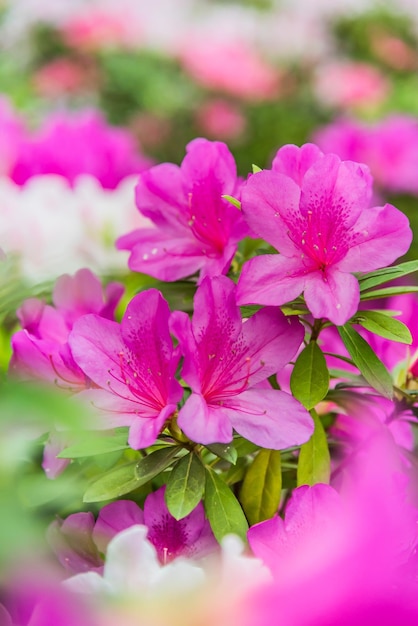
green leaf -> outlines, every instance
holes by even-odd
[[[282,479],[281,476],[281,458],[280,451],[264,449],[258,453],[253,462],[249,467],[245,475],[240,494],[240,500],[250,526],[270,518],[277,512],[280,503]]]
[[[178,461],[173,468],[168,479],[165,495],[165,499],[168,509],[175,519],[180,520],[189,514],[198,504],[202,498],[205,488],[205,469],[198,457],[193,453],[189,453]]]
[[[99,455],[121,450],[128,448],[127,439],[128,434],[125,432],[110,436],[96,433],[93,435],[85,433],[86,438],[66,448],[56,456],[59,458],[67,458],[71,459]]]
[[[110,499],[121,496],[134,490],[145,484],[165,469],[173,462],[175,456],[181,448],[180,446],[171,446],[153,452],[139,461],[135,461],[115,468],[103,475],[88,488],[83,498],[84,502],[96,502]]]
[[[207,467],[206,472],[205,501],[204,501],[205,511],[216,539],[220,542],[225,535],[230,534],[237,534],[245,543],[248,524],[241,506],[231,490],[221,478],[217,475],[215,471]]]
[[[83,499],[84,502],[96,502],[113,499],[130,492],[137,488],[140,484],[135,475],[136,462],[132,462],[113,469],[101,476],[101,478],[91,484],[85,493]]]
[[[233,444],[212,444],[204,446],[215,455],[235,465],[238,457],[238,453]]]
[[[328,390],[329,382],[329,373],[327,367],[325,358],[321,350],[315,341],[311,341],[298,356],[290,378],[290,385],[293,396],[297,399],[309,410],[324,398]]]
[[[371,300],[381,298],[383,298],[410,293],[414,293],[418,292],[418,286],[399,286],[389,287],[381,289],[369,291],[360,294],[360,300],[363,301]]]
[[[252,164],[252,173],[255,174],[260,172],[263,171],[260,167],[254,164]]]
[[[368,383],[381,394],[389,398],[393,398],[393,389],[391,377],[383,363],[379,359],[367,343],[348,323],[343,326],[337,327],[342,340],[354,363]]]
[[[402,263],[396,266],[382,269],[366,274],[358,278],[360,286],[360,292],[383,283],[412,273],[418,271],[418,260],[414,260],[408,262]]]
[[[241,210],[241,202],[237,199],[229,195],[225,194],[226,195],[222,195],[222,198],[226,200],[240,210]]]
[[[360,325],[371,332],[382,337],[402,343],[411,344],[412,342],[412,336],[407,326],[400,321],[380,312],[379,311],[364,311],[359,311],[350,322]]]
[[[315,427],[314,432],[310,440],[301,446],[297,470],[297,486],[306,485],[312,486],[317,483],[329,483],[330,475],[330,456],[326,434],[320,419],[313,409],[311,412]]]
[[[140,484],[143,485],[168,467],[173,463],[178,452],[182,449],[181,446],[169,446],[155,451],[144,457],[136,464],[135,475]]]

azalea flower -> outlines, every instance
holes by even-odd
[[[299,148],[289,145],[278,152],[272,171],[262,171],[253,175],[242,190],[242,211],[252,230],[281,252],[279,255],[264,255],[256,257],[244,264],[238,285],[237,300],[239,304],[283,305],[303,293],[307,306],[315,318],[325,318],[341,326],[356,312],[359,302],[359,284],[352,272],[369,272],[389,265],[408,250],[413,236],[406,216],[390,204],[369,208],[371,188],[370,176],[366,167],[349,161],[342,161],[334,154],[323,155],[316,147],[308,145]]]
[[[104,562],[100,554],[105,554],[109,543],[117,534],[135,525],[145,525],[148,529],[148,540],[154,547],[161,563],[165,564],[179,557],[198,559],[216,550],[219,546],[215,539],[205,515],[203,506],[200,502],[192,512],[181,520],[176,520],[169,512],[164,498],[165,485],[146,497],[143,510],[132,500],[118,500],[104,506],[100,511],[96,522],[91,512],[84,512],[72,514],[63,521],[55,520],[48,529],[48,539],[62,565],[73,573],[92,571],[102,572]]]
[[[86,315],[75,323],[69,341],[72,353],[77,364],[99,389],[93,389],[80,393],[79,397],[89,401],[101,414],[104,427],[130,426],[129,445],[136,450],[153,444],[165,423],[176,410],[183,393],[182,388],[174,377],[179,358],[173,347],[168,325],[170,311],[167,303],[156,289],[150,289],[135,296],[131,301],[120,324],[95,315]]]
[[[298,401],[286,393],[272,389],[265,380],[280,369],[294,357],[303,339],[303,328],[297,320],[284,317],[277,309],[265,308],[243,323],[235,298],[235,286],[230,279],[221,276],[211,279],[205,278],[195,295],[193,321],[183,312],[173,312],[172,327],[184,356],[183,378],[190,386],[192,393],[178,413],[178,424],[193,441],[205,444],[232,441],[233,428],[241,435],[257,444],[268,448],[279,449],[303,443],[311,436],[313,429],[311,417]]]
[[[200,271],[200,278],[226,273],[237,248],[237,243],[250,232],[238,210],[221,196],[238,194],[238,183],[234,159],[224,143],[197,139],[187,145],[187,154],[180,167],[169,163],[160,164],[141,174],[136,190],[136,200],[139,211],[153,222],[157,228],[139,229],[120,238],[117,242],[117,248],[131,250],[129,265],[131,270],[145,273],[164,281],[174,281]]]
[[[87,110],[75,113],[60,112],[50,116],[42,127],[32,136],[21,143],[17,157],[10,175],[17,184],[22,185],[31,177],[41,174],[55,174],[65,177],[72,186],[79,175],[88,174],[99,180],[104,189],[115,189],[122,179],[132,174],[136,174],[150,166],[152,162],[139,152],[132,137],[126,129],[109,126],[98,110]]]

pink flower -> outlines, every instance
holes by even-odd
[[[204,139],[196,139],[187,145],[187,154],[180,167],[169,163],[160,164],[141,174],[136,190],[136,200],[139,211],[154,222],[156,228],[139,229],[117,240],[117,248],[131,250],[129,265],[131,270],[145,273],[164,281],[174,281],[200,271],[200,278],[226,273],[237,248],[237,242],[250,233],[238,209],[222,198],[223,194],[233,195],[238,193],[238,183],[234,159],[225,144],[218,142],[210,142]]]
[[[0,155],[0,176],[9,175],[13,168],[19,153],[21,145],[26,140],[26,130],[22,120],[18,116],[9,102],[6,98],[0,96],[0,132],[1,136]]]
[[[135,296],[131,301],[120,324],[95,315],[86,315],[75,323],[69,341],[72,353],[77,364],[99,389],[85,391],[80,395],[91,402],[102,415],[104,428],[116,426],[130,426],[129,445],[136,450],[153,444],[165,423],[175,411],[183,392],[182,388],[174,378],[179,356],[174,350],[168,326],[170,311],[167,303],[156,289],[151,289]]]
[[[190,75],[200,83],[209,88],[226,92],[244,99],[254,101],[274,98],[277,94],[279,82],[279,77],[275,70],[245,43],[236,41],[218,42],[203,37],[198,40],[189,41],[187,47],[181,52],[181,62]]]
[[[246,122],[245,118],[238,108],[226,100],[216,99],[218,100],[212,100],[202,104],[199,108],[197,115],[197,122],[208,136],[219,139],[233,139],[239,136],[245,130]]]
[[[316,132],[314,138],[316,142],[324,152],[332,152],[337,154],[343,159],[348,159],[364,163],[368,165],[377,184],[383,189],[393,192],[418,194],[418,179],[416,173],[418,169],[418,120],[414,117],[403,115],[392,115],[372,125],[353,120],[338,120]]]
[[[417,509],[409,503],[417,484],[408,486],[392,441],[383,432],[368,441],[360,456],[352,457],[340,494],[327,485],[302,486],[295,490],[285,512],[284,520],[277,517],[252,527],[248,535],[252,549],[270,568],[274,576],[274,582],[249,598],[242,623],[246,626],[266,626],[276,622],[288,626],[342,626],[380,624],[386,626],[397,624],[413,626],[418,620],[418,604],[416,598],[416,575]]]
[[[89,571],[102,572],[104,562],[99,553],[105,554],[110,540],[122,531],[139,524],[144,525],[148,528],[148,541],[155,547],[160,562],[165,564],[180,556],[197,559],[219,548],[204,513],[203,503],[199,503],[193,511],[181,520],[176,520],[169,512],[164,498],[165,486],[146,496],[143,511],[135,502],[128,500],[119,500],[106,505],[100,510],[96,521],[91,513],[77,513],[69,516],[63,521],[54,521],[48,529],[48,539],[61,563],[67,569],[74,573]]]
[[[61,97],[66,94],[71,94],[84,90],[88,87],[88,83],[92,81],[92,75],[80,64],[64,57],[53,60],[41,67],[36,73],[33,79],[34,86],[38,93],[47,98],[52,98]]]
[[[39,174],[56,174],[64,176],[72,185],[79,174],[89,174],[97,178],[104,188],[114,189],[124,177],[141,171],[150,166],[151,161],[139,153],[132,137],[126,130],[109,126],[97,111],[84,111],[76,114],[60,113],[52,115],[37,133],[22,144],[11,174],[12,179],[20,185],[33,176]]]
[[[278,152],[271,171],[263,171],[251,176],[242,192],[242,208],[244,216],[254,232],[280,251],[280,255],[266,255],[255,257],[244,265],[238,286],[237,299],[239,304],[281,305],[303,294],[308,307],[315,318],[326,318],[338,325],[342,325],[356,312],[359,302],[359,284],[351,272],[367,272],[389,265],[408,250],[412,237],[407,217],[391,205],[369,208],[371,188],[370,177],[366,167],[349,161],[342,162],[335,154],[324,155],[313,145],[307,144],[301,148],[286,146]]]
[[[330,62],[319,69],[315,79],[314,90],[319,100],[327,106],[348,108],[353,107],[372,107],[378,105],[388,96],[389,88],[388,82],[379,70],[373,66],[365,63],[346,61]]]
[[[62,29],[62,33],[65,40],[69,45],[75,48],[82,48],[89,50],[130,45],[134,44],[137,45],[140,39],[141,29],[138,25],[138,21],[135,17],[135,14],[129,15],[129,10],[126,5],[121,13],[111,7],[107,9],[98,7],[87,7],[83,10],[76,13],[73,18],[67,21]]]
[[[47,305],[43,302],[34,298],[25,301],[17,313],[23,329],[12,335],[12,346],[13,352],[10,364],[10,372],[19,378],[26,380],[35,379],[48,381],[70,390],[84,388],[87,383],[86,376],[75,362],[68,344],[68,337],[75,321],[87,313],[94,313],[105,318],[112,319],[116,308],[124,289],[120,283],[110,283],[104,291],[98,278],[89,269],[81,269],[73,276],[63,275],[56,282],[53,293],[53,306]]]
[[[227,278],[221,276],[203,281],[195,296],[193,321],[183,312],[173,312],[172,329],[179,340],[180,348],[184,354],[183,377],[193,392],[179,412],[178,424],[192,440],[199,443],[228,442],[232,440],[233,428],[240,434],[258,445],[274,449],[279,449],[303,443],[311,436],[313,427],[311,418],[305,409],[289,394],[272,389],[265,380],[284,366],[295,354],[303,338],[303,329],[297,320],[284,317],[277,309],[265,308],[243,323],[235,298],[235,285]]]

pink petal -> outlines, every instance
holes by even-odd
[[[412,240],[412,232],[409,226],[409,220],[403,213],[391,205],[387,203],[385,206],[372,208],[363,211],[355,226],[355,230],[361,235],[360,243],[351,247],[344,258],[336,265],[343,271],[366,272],[388,266],[398,258],[407,252]]]
[[[193,393],[187,400],[184,406],[180,409],[177,422],[180,427],[189,438],[197,443],[207,444],[214,443],[229,443],[232,439],[232,427],[230,421],[220,410],[208,406],[204,398],[197,393]]]
[[[308,143],[300,147],[290,144],[284,146],[278,150],[272,164],[272,170],[285,175],[289,177],[300,186],[305,174],[314,163],[322,158],[323,154],[321,150],[316,145]]]
[[[304,443],[309,439],[313,432],[313,421],[307,410],[296,400],[291,396],[282,391],[251,389],[225,401],[223,406],[219,407],[219,412],[229,418],[234,429],[245,438],[262,447],[272,449],[283,449]]]
[[[319,271],[310,273],[307,278],[304,294],[306,303],[309,309],[315,318],[325,318],[337,325],[343,325],[356,313],[360,299],[360,293],[358,281],[353,275],[347,273],[341,272],[336,269],[329,268],[325,273]]]
[[[129,500],[119,500],[104,506],[100,511],[93,531],[93,539],[99,550],[104,553],[111,538],[118,533],[123,530],[137,524],[143,524],[143,513],[139,506],[134,502]]]
[[[289,258],[282,255],[264,255],[253,258],[244,264],[237,287],[237,305],[250,304],[281,305],[296,298],[303,292],[309,268],[303,264],[303,259],[297,257]]]

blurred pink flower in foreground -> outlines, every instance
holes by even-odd
[[[318,99],[326,106],[345,108],[371,108],[377,106],[389,95],[389,85],[387,80],[379,70],[373,66],[365,63],[346,61],[334,61],[319,68],[314,79],[314,91]]]
[[[89,174],[98,179],[104,188],[113,189],[127,176],[138,173],[151,166],[151,161],[139,152],[131,135],[126,129],[109,126],[98,111],[91,110],[74,113],[61,112],[50,116],[37,132],[20,145],[18,155],[11,174],[12,180],[21,185],[33,176],[41,174],[57,174],[65,177],[72,185],[80,174]]]
[[[351,160],[367,164],[376,182],[382,189],[392,192],[407,193],[418,195],[418,118],[405,115],[393,115],[370,125],[356,120],[342,119],[320,129],[314,133],[314,140],[324,152],[331,152],[337,154],[343,159]]]
[[[240,42],[221,42],[211,41],[203,38],[198,40],[190,40],[180,53],[180,59],[186,71],[201,84],[211,89],[225,92],[246,100],[254,101],[274,98],[278,95],[279,85],[279,74],[265,61],[259,57],[257,52],[244,43]]]
[[[137,524],[145,525],[148,529],[148,541],[155,547],[160,563],[166,564],[177,558],[182,557],[198,560],[219,548],[204,513],[203,503],[199,503],[192,512],[180,520],[176,520],[169,512],[164,498],[165,485],[146,497],[143,510],[132,500],[117,500],[106,505],[100,510],[96,522],[92,513],[75,513],[63,520],[53,522],[48,529],[48,539],[62,565],[73,573],[95,571],[102,573],[104,561],[101,554],[105,554],[110,541],[121,532]]]
[[[287,508],[284,521],[277,517],[252,527],[249,532],[249,542],[254,551],[270,568],[275,581],[253,597],[245,608],[246,618],[240,623],[246,626],[266,626],[274,623],[283,626],[342,626],[379,624],[383,626],[398,624],[413,626],[418,620],[418,602],[416,596],[416,582],[417,570],[414,555],[416,551],[418,510],[410,501],[416,484],[408,486],[392,440],[382,431],[364,443],[361,453],[352,458],[339,494],[329,485],[302,486],[295,490]]]

